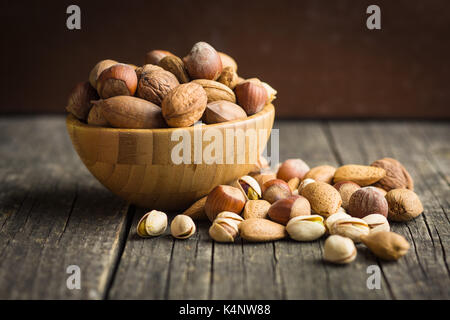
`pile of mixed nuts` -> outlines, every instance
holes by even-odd
[[[210,124],[243,119],[262,110],[264,106],[274,100],[277,92],[269,85],[256,78],[244,79],[238,76],[237,71],[238,67],[236,61],[228,55],[217,51],[208,43],[198,42],[193,47],[188,55],[182,59],[165,50],[154,50],[147,53],[146,64],[140,67],[111,60],[103,60],[97,63],[89,74],[89,81],[79,83],[70,94],[66,110],[80,120],[96,126],[107,126],[119,128],[142,129],[173,127],[189,127],[201,119],[205,124]]]
[[[423,213],[422,203],[414,191],[414,185],[411,176],[400,162],[391,158],[384,158],[373,162],[370,166],[349,164],[337,168],[327,165],[323,165],[311,168],[301,159],[288,159],[279,166],[276,173],[269,169],[266,161],[262,159],[258,170],[240,178],[228,185],[218,185],[206,196],[196,202],[182,214],[175,217],[171,224],[171,233],[175,238],[185,239],[194,234],[196,229],[194,220],[209,219],[212,223],[208,233],[213,240],[220,242],[234,242],[238,236],[248,241],[258,242],[279,240],[288,237],[297,241],[313,241],[330,234],[324,245],[324,260],[334,263],[344,264],[354,260],[357,253],[355,243],[363,243],[379,258],[387,260],[396,260],[407,253],[410,246],[403,236],[390,231],[389,221],[408,221]],[[162,234],[167,228],[167,217],[164,213],[154,210],[144,215],[138,224],[137,233],[144,238]]]

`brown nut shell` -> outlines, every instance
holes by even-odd
[[[204,220],[208,219],[204,210],[204,207],[206,202],[207,196],[205,196],[193,203],[189,208],[185,210],[182,214],[186,215],[190,217],[194,220]]]
[[[142,129],[166,127],[162,116],[160,107],[148,101],[139,98],[128,96],[117,96],[93,102],[100,107],[103,116],[111,126],[119,128]]]
[[[219,55],[222,63],[223,69],[229,67],[235,72],[237,72],[238,68],[238,66],[234,58],[233,58],[227,54],[226,54],[222,52],[218,52]]]
[[[247,118],[247,115],[243,109],[239,106],[229,101],[221,100],[217,100],[219,101],[214,101],[207,104],[205,111],[202,118],[206,124],[211,124],[224,122],[243,119]]]
[[[361,186],[367,186],[372,184],[376,182],[385,177],[386,173],[384,169],[371,166],[349,164],[339,167],[336,171],[334,177],[334,183],[345,181],[352,181],[356,183]]]
[[[378,232],[372,233],[360,237],[361,241],[378,257],[385,260],[397,260],[408,252],[410,246],[407,240],[402,236],[393,232],[385,231],[380,231]]]
[[[287,182],[293,178],[297,177],[301,180],[303,180],[305,175],[310,169],[309,167],[303,160],[299,159],[289,159],[285,161],[284,161],[278,169],[277,174],[277,178],[283,180]]]
[[[332,186],[324,182],[313,182],[308,184],[302,189],[301,194],[303,196],[310,202],[311,207],[314,212],[318,214],[327,216],[336,213],[339,209],[341,205],[342,201],[341,197],[338,191]]]
[[[250,81],[245,81],[236,85],[235,90],[236,97],[239,105],[244,109],[249,116],[257,113],[262,110],[267,100],[268,94],[265,88],[260,84]]]
[[[105,127],[109,125],[108,121],[105,118],[102,113],[100,105],[94,105],[91,109],[87,118],[87,124],[97,126],[101,126]]]
[[[358,190],[354,192],[350,198],[348,208],[348,212],[352,217],[362,218],[368,215],[373,214],[380,214],[387,217],[388,209],[388,204],[385,198],[379,191],[372,187],[366,187]]]
[[[205,91],[200,85],[193,83],[187,83],[185,84],[181,84],[166,95],[162,102],[162,114],[167,123],[171,127],[187,127],[192,125],[201,118],[207,104],[207,96]]]
[[[222,70],[222,62],[220,57],[216,50],[212,46],[205,42],[197,42],[193,47],[190,52],[183,60],[187,70],[191,79],[202,79],[215,80],[219,77]]]
[[[348,209],[350,198],[353,193],[361,188],[359,185],[351,181],[342,181],[335,184],[334,183],[334,187],[337,189],[341,196],[342,200],[342,207],[346,210]]]
[[[114,65],[118,64],[118,62],[114,60],[108,59],[99,62],[94,66],[89,75],[89,82],[93,88],[97,88],[97,82],[98,78],[103,71],[108,68]]]
[[[99,99],[96,90],[91,86],[89,82],[79,82],[74,88],[71,92],[68,99],[66,110],[72,114],[80,120],[86,120],[90,111],[92,107],[92,101]]]
[[[288,235],[284,226],[275,222],[266,219],[252,218],[249,219],[245,220],[239,224],[239,230],[241,238],[253,242],[258,242],[273,241],[285,238]]]
[[[391,158],[383,158],[372,163],[371,166],[382,168],[386,171],[386,176],[379,180],[375,185],[387,191],[394,189],[407,189],[414,190],[414,183],[412,178],[408,172],[405,168],[400,162],[395,159]]]
[[[411,190],[407,189],[392,189],[386,194],[385,199],[387,200],[388,208],[388,218],[393,221],[408,221],[413,219],[420,215],[424,210],[423,206],[419,198],[416,193]]]
[[[307,199],[302,196],[291,196],[287,198],[278,200],[272,204],[268,211],[268,215],[272,220],[281,224],[286,225],[289,221],[291,219],[298,216],[309,215],[311,214],[311,208],[309,203]]]
[[[268,201],[264,200],[250,200],[246,202],[243,213],[243,217],[244,219],[257,218],[267,218],[268,214],[268,211],[271,206],[271,205]]]
[[[224,211],[228,211],[239,214],[241,213],[244,207],[246,201],[245,197],[241,191],[237,188],[231,186],[225,185],[219,185],[212,190],[207,197],[204,209],[206,214],[210,221],[214,220],[218,214]]]
[[[184,63],[179,57],[175,56],[166,56],[160,60],[158,65],[164,69],[165,70],[170,72],[175,75],[179,83],[186,83],[190,81],[190,79],[186,69]]]
[[[148,64],[158,65],[158,64],[163,57],[174,55],[170,52],[165,50],[152,50],[148,52],[147,52],[145,56],[145,63]]]
[[[132,96],[135,94],[137,86],[137,76],[135,70],[131,66],[124,64],[119,63],[108,68],[103,71],[100,75],[97,81],[97,91],[99,95],[102,99],[105,99],[116,96]]]
[[[236,72],[231,68],[233,67],[225,67],[217,80],[217,82],[221,83],[225,85],[231,89],[234,89],[238,83],[238,76]]]
[[[236,98],[234,92],[229,88],[223,84],[216,81],[204,79],[198,79],[191,82],[201,85],[205,91],[207,95],[208,99],[208,103],[215,101],[221,100],[225,100],[234,103],[236,102]]]
[[[286,198],[292,195],[291,189],[290,189],[288,184],[283,180],[277,179],[274,179],[267,181],[263,184],[262,189],[263,195],[263,199],[271,203],[272,204],[278,200]]]
[[[142,74],[139,81],[137,89],[137,96],[141,98],[151,102],[157,105],[161,105],[162,101],[168,93],[179,85],[177,78],[169,71],[162,70]]]
[[[148,64],[147,64],[137,68],[135,70],[138,80],[139,81],[143,74],[149,73],[155,71],[163,71],[164,69],[156,65]]]

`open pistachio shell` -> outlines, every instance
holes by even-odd
[[[230,218],[219,218],[221,217],[215,219],[209,230],[209,234],[211,238],[218,242],[233,242],[238,233],[238,223],[234,220]]]
[[[368,235],[370,233],[370,229],[368,225],[364,220],[357,218],[345,218],[337,220],[331,227],[330,233],[339,235],[350,238],[356,243],[361,242],[360,237],[364,235]]]
[[[261,198],[262,197],[262,193],[261,188],[259,184],[253,177],[249,176],[242,176],[242,177],[236,180],[232,185],[242,191],[245,196],[247,200],[257,200]]]
[[[324,260],[334,263],[339,264],[344,264],[352,262],[356,258],[357,252],[356,248],[352,240],[348,238],[337,235],[333,235],[328,237],[324,245]]]
[[[298,241],[312,241],[317,239],[321,237],[325,233],[326,229],[323,222],[324,221],[322,217],[318,215],[311,215],[307,216],[298,216],[290,219],[286,227],[286,229],[291,238]]]

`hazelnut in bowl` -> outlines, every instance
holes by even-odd
[[[115,194],[133,204],[139,206],[171,211],[184,209],[213,189],[217,185],[229,183],[253,170],[256,164],[251,159],[259,159],[270,135],[274,119],[274,106],[268,103],[261,111],[245,119],[212,124],[179,128],[135,129],[112,128],[90,125],[83,122],[72,115],[68,115],[66,122],[69,135],[76,151],[88,170],[107,188]],[[224,151],[219,150],[221,161],[213,153],[214,161],[205,158],[211,151],[211,141],[206,141],[212,136],[225,138],[220,143]],[[185,156],[175,148],[181,149],[182,137],[184,141],[191,140],[188,147],[190,156],[178,163],[180,159],[171,155],[175,154]],[[227,147],[226,134],[231,134],[234,147]],[[195,146],[193,142],[201,136],[204,143]],[[241,137],[245,137],[242,152],[238,147]]]

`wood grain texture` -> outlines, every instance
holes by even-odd
[[[227,299],[448,299],[450,282],[449,264],[450,248],[450,223],[448,218],[450,193],[448,178],[450,156],[448,143],[450,132],[448,122],[352,122],[288,121],[276,122],[274,127],[280,129],[280,160],[299,156],[312,166],[327,164],[337,166],[344,163],[368,164],[379,158],[390,156],[399,159],[407,168],[416,181],[416,191],[424,204],[425,213],[406,224],[392,223],[392,229],[405,236],[412,246],[409,253],[397,262],[385,262],[378,259],[362,245],[358,245],[358,256],[352,264],[343,267],[322,262],[323,240],[309,243],[300,243],[288,240],[258,244],[245,242],[238,238],[235,244],[224,244],[211,241],[208,235],[209,222],[198,223],[196,235],[186,240],[174,240],[167,231],[161,238],[140,239],[135,233],[136,223],[147,210],[130,206],[106,190],[89,174],[73,151],[65,131],[63,117],[0,118],[0,183],[0,298],[11,299]],[[66,286],[68,264],[78,264],[82,271],[82,290],[68,290]],[[367,268],[370,264],[381,268],[381,289],[367,290]],[[180,210],[168,214],[171,220]],[[109,169],[105,167],[102,174],[107,175]]]
[[[75,149],[90,172],[107,188],[117,195],[135,205],[163,210],[185,209],[219,184],[226,184],[252,171],[264,149],[274,121],[274,106],[269,104],[260,112],[245,119],[210,125],[194,126],[185,128],[145,129],[123,129],[96,127],[82,123],[70,114],[67,119],[67,128]],[[178,147],[185,143],[188,159],[182,160],[187,156]],[[177,163],[173,158],[173,154],[181,157],[182,163]]]

